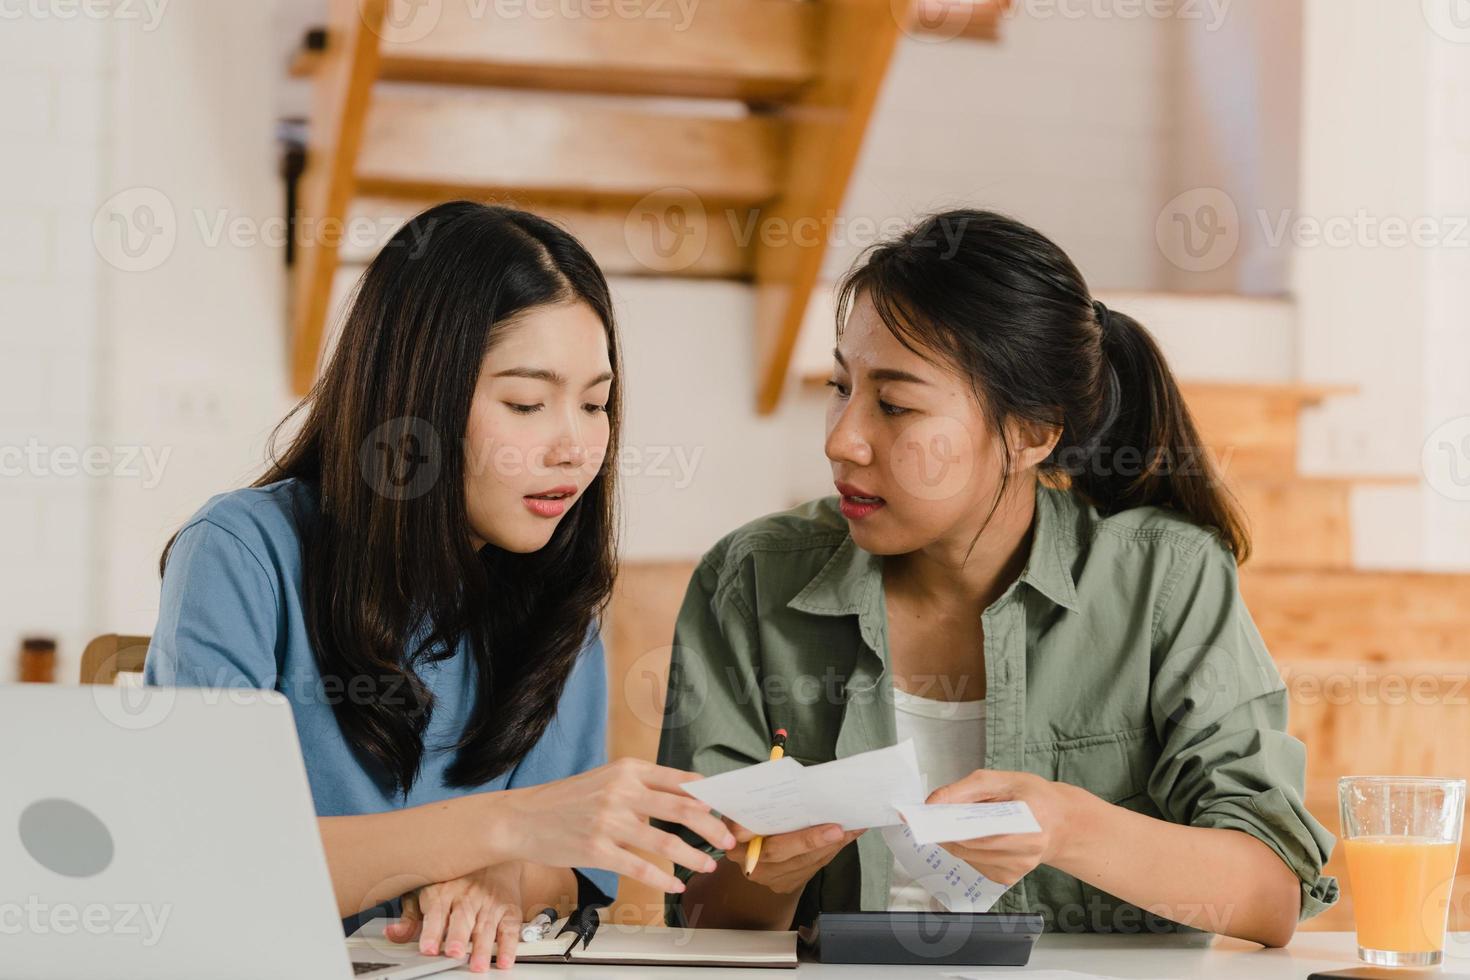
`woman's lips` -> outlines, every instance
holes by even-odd
[[[839,510],[847,519],[855,521],[866,518],[886,506],[884,498],[866,493],[862,488],[838,481],[835,485],[841,497],[839,503]]]
[[[524,495],[523,500],[529,510],[538,517],[553,518],[563,515],[577,491],[576,487],[563,485],[535,494]]]

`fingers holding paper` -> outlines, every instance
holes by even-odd
[[[949,838],[942,846],[990,879],[1010,886],[1040,864],[1054,865],[1067,844],[1067,832],[1076,794],[1083,791],[1072,785],[1048,780],[1030,773],[978,769],[962,779],[937,789],[927,797],[925,812],[905,817],[917,832],[919,820],[944,821],[960,828],[972,824],[986,834],[956,840],[936,828],[933,839]],[[986,808],[964,808],[958,804],[997,804]],[[1008,803],[1025,804],[1007,808]]]
[[[749,879],[777,893],[790,894],[800,890],[845,847],[862,834],[863,830],[845,831],[837,824],[828,824],[765,837],[758,862]],[[743,867],[754,834],[746,828],[731,823],[738,845],[726,852],[725,859]]]
[[[512,823],[518,836],[510,840],[518,853],[538,854],[542,863],[560,867],[594,867],[608,869],[669,893],[684,892],[685,884],[638,852],[653,853],[698,873],[713,869],[713,859],[674,835],[649,825],[650,818],[685,825],[718,849],[735,843],[721,821],[711,813],[708,805],[690,797],[681,787],[697,775],[632,759],[621,759],[563,780],[505,793],[519,818]]]

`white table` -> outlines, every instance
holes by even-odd
[[[1208,936],[1124,936],[1048,934],[1041,937],[1026,968],[938,966],[848,966],[803,962],[797,971],[759,969],[618,967],[590,965],[519,964],[507,973],[492,970],[489,977],[516,976],[533,980],[661,980],[697,976],[711,980],[776,980],[794,976],[808,980],[914,978],[942,978],[949,974],[974,974],[1023,980],[1047,970],[1064,970],[1137,980],[1304,980],[1314,971],[1359,966],[1353,933],[1301,932],[1286,948],[1268,950],[1244,941]],[[1443,968],[1447,974],[1461,973],[1470,976],[1470,933],[1452,934]],[[485,976],[461,970],[437,976]]]

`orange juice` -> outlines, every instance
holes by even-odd
[[[1458,843],[1421,838],[1396,836],[1347,838],[1344,842],[1354,908],[1358,946],[1370,949],[1395,952],[1438,952],[1443,948],[1450,885],[1455,878]]]

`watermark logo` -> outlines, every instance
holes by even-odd
[[[1433,490],[1451,500],[1462,502],[1470,501],[1470,416],[1461,416],[1446,421],[1435,429],[1426,440],[1421,450],[1421,465],[1426,481]]]
[[[624,688],[627,705],[640,723],[655,731],[677,731],[691,724],[701,716],[709,700],[710,685],[706,661],[691,648],[671,647],[652,648],[635,660],[626,673]]]
[[[910,38],[925,43],[939,43],[959,37],[967,31],[975,15],[977,4],[969,2],[953,2],[949,0],[890,0],[891,13],[903,33]]]
[[[1470,0],[1421,0],[1421,7],[1426,23],[1435,34],[1445,40],[1460,44],[1470,44]]]
[[[624,236],[625,242],[634,260],[649,270],[672,272],[688,269],[702,258],[708,245],[709,219],[700,196],[686,188],[674,187],[662,189],[644,196],[629,211],[625,219]]]
[[[1156,221],[1155,234],[1158,247],[1168,261],[1182,270],[1190,272],[1206,272],[1221,268],[1234,256],[1239,246],[1241,230],[1238,210],[1232,198],[1219,188],[1207,187],[1188,190],[1172,198],[1161,210]]]
[[[366,26],[388,42],[409,44],[426,38],[438,25],[443,13],[443,0],[359,0],[359,11]],[[370,8],[383,4],[381,24],[375,22]]]
[[[99,254],[105,262],[123,272],[148,272],[162,265],[172,253],[177,239],[177,221],[172,203],[161,191],[150,187],[135,187],[120,192],[107,199],[95,212],[93,224],[93,240]]]
[[[444,463],[440,438],[434,427],[426,420],[416,417],[400,417],[384,422],[371,432],[360,447],[359,464],[363,477],[372,489],[381,496],[398,501],[416,499],[429,491],[436,483]]]
[[[92,685],[93,700],[100,714],[118,728],[127,731],[139,731],[151,729],[163,723],[172,713],[177,697],[177,688],[170,686],[162,686],[120,684],[114,686]],[[168,684],[166,679],[159,677],[160,684]]]
[[[964,492],[970,483],[974,465],[974,448],[968,431],[960,420],[945,416],[930,416],[907,426],[899,433],[889,457],[889,465],[896,481],[910,496],[927,501],[948,500]]]

